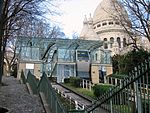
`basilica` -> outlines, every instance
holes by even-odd
[[[110,50],[112,56],[116,54],[123,54],[131,50],[132,50],[132,46],[127,46],[128,42],[129,43],[133,41],[130,39],[129,33],[127,33],[126,29],[130,29],[131,23],[128,16],[127,12],[123,6],[116,0],[102,0],[100,4],[97,7],[92,18],[91,13],[88,18],[86,15],[84,18],[82,32],[81,30],[80,38],[84,40],[99,40],[104,42],[103,45],[103,49],[108,50]],[[144,45],[147,47],[148,41],[144,40],[143,42],[144,44],[140,43],[142,42],[140,37],[139,36],[135,36],[138,40],[137,42],[139,46]]]

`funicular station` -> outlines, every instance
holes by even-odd
[[[94,85],[101,82],[108,83],[105,79],[108,75],[112,74],[112,68],[110,56],[112,52],[104,49],[103,48],[103,42],[101,41],[86,40],[76,39],[55,39],[37,38],[33,38],[19,37],[17,41],[17,48],[16,55],[18,58],[18,78],[20,78],[22,74],[22,69],[27,79],[27,73],[30,71],[36,78],[40,80],[40,85],[37,86],[39,92],[43,92],[45,94],[46,98],[49,102],[49,105],[52,109],[52,113],[66,113],[59,103],[53,93],[53,88],[48,85],[45,81],[47,77],[52,77],[56,79],[57,83],[63,83],[65,78],[73,77],[77,77],[91,81]],[[93,101],[93,103],[82,111],[76,111],[71,113],[126,113],[150,113],[150,106],[149,108],[150,102],[149,82],[150,66],[150,59],[146,59],[144,64],[140,64],[129,74],[127,78],[120,80],[119,84],[109,91],[100,96],[98,99]],[[44,72],[47,74],[43,75],[43,73]],[[45,76],[45,80],[43,79]]]
[[[63,82],[65,78],[68,78],[72,76],[74,77],[78,77],[92,81],[92,83],[98,83],[102,81],[104,81],[104,75],[108,75],[112,73],[112,68],[111,61],[110,57],[111,53],[109,50],[104,50],[102,46],[104,42],[100,41],[85,40],[77,39],[55,39],[37,38],[33,38],[19,37],[17,41],[17,49],[16,53],[18,58],[18,78],[20,77],[21,71],[22,70],[27,74],[29,70],[30,70],[39,80],[42,75],[43,71],[44,72],[46,73],[48,77],[55,77],[58,83]],[[99,74],[103,71],[105,71],[105,74]]]

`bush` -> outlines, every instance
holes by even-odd
[[[64,83],[70,83],[70,78],[65,78],[64,81]]]
[[[110,90],[110,88],[114,87],[111,85],[106,84],[108,85],[105,84],[97,84],[93,87],[94,95],[97,97],[99,97],[103,94]]]
[[[74,77],[70,77],[70,80],[69,81],[72,86],[76,87],[80,87],[80,78]]]

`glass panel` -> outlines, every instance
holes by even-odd
[[[31,48],[32,50],[32,59],[37,60],[39,59],[39,48]]]
[[[74,50],[62,49],[58,49],[58,61],[64,61],[73,62],[75,58],[75,51]]]
[[[111,58],[110,60],[111,57],[110,52],[103,52],[101,57],[102,59],[101,60],[103,64],[107,64],[111,63]]]
[[[82,60],[80,61],[85,60],[89,60],[89,56],[88,51],[79,51],[78,49],[77,54],[77,60]]]

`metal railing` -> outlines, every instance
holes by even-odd
[[[29,71],[27,75],[27,77],[26,82],[29,83],[31,89],[33,94],[38,94],[37,83],[38,85],[38,79],[36,79],[36,77]]]
[[[58,99],[56,92],[55,92],[50,83],[50,82],[47,77],[45,73],[43,73],[42,77],[38,85],[38,91],[44,94],[45,98],[45,99],[47,102],[48,106],[50,109],[52,113],[66,113],[65,109],[63,107]]]
[[[44,97],[42,101],[44,102],[43,104],[47,103],[46,104],[46,106],[51,113],[84,113],[84,110],[80,110],[64,109],[66,108],[62,105],[65,104],[61,102],[59,97],[60,95],[56,92],[54,88],[53,89],[51,83],[47,77],[47,76],[44,72],[40,80],[39,82],[34,75],[29,71],[27,75],[27,78],[25,78],[25,76],[22,70],[21,74],[21,78],[23,82],[24,81],[23,83],[29,84],[29,85],[31,89],[33,94],[40,94],[42,98],[43,97]]]
[[[121,84],[112,89],[103,95],[89,107],[86,110],[86,112],[91,113],[91,112],[96,113],[150,113],[150,57],[149,59],[139,65],[130,73],[129,72],[129,77],[123,80]]]
[[[83,79],[80,80],[81,87],[87,89],[91,91],[93,86],[95,85],[89,80]]]

